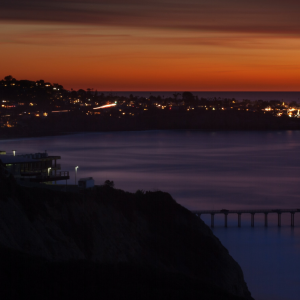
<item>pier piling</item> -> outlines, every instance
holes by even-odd
[[[291,227],[294,227],[294,217],[295,213],[293,212],[291,212]]]
[[[224,214],[225,218],[225,222],[224,226],[227,228],[228,227],[227,224],[227,218],[228,214],[226,213]]]
[[[278,227],[281,227],[281,212],[278,212]]]
[[[251,213],[251,227],[254,227],[254,217],[255,213]]]
[[[241,227],[241,213],[238,213],[238,227]]]
[[[273,213],[278,215],[278,227],[281,227],[281,214],[284,213],[290,213],[291,215],[291,227],[295,227],[295,215],[296,213],[300,213],[300,209],[299,208],[293,209],[249,209],[229,210],[225,209],[217,210],[203,210],[191,211],[199,217],[203,214],[210,214],[211,216],[211,228],[214,228],[214,215],[217,214],[224,214],[224,228],[228,227],[228,215],[231,214],[235,214],[235,212],[238,216],[238,227],[241,227],[241,217],[242,213],[247,213],[251,214],[251,227],[254,227],[254,222],[255,214],[258,213],[264,214],[264,226],[268,228],[268,214]]]
[[[268,213],[267,212],[263,213],[265,214],[265,225],[263,226],[268,227]]]

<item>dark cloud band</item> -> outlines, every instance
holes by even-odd
[[[240,0],[213,0],[209,1],[205,0],[150,0],[90,0],[86,1],[78,0],[50,0],[9,0],[0,0],[0,21],[6,21],[70,23],[71,24],[87,24],[111,26],[120,26],[175,29],[202,31],[216,31],[258,33],[300,35],[300,2],[293,0],[286,0],[283,4],[269,0],[254,0],[250,1]]]

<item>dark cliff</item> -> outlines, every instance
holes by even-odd
[[[104,186],[79,194],[57,192],[40,188],[26,188],[18,186],[11,177],[7,177],[2,170],[0,185],[1,192],[0,209],[0,272],[2,293],[8,293],[7,299],[20,299],[21,295],[43,295],[43,299],[67,299],[71,297],[95,299],[101,296],[113,299],[124,299],[125,297],[151,299],[252,299],[243,278],[242,270],[206,225],[189,211],[175,202],[169,194],[161,192],[130,193]]]

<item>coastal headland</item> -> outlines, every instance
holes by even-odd
[[[0,83],[0,139],[68,134],[78,132],[125,131],[150,130],[294,130],[300,130],[300,104],[296,102],[287,103],[277,100],[264,101],[260,99],[252,101],[246,99],[239,101],[233,98],[215,98],[209,99],[196,97],[190,92],[174,92],[173,97],[155,96],[146,97],[130,96],[117,96],[110,93],[106,95],[91,89],[74,91],[68,91],[58,84],[52,84],[43,80],[36,81],[22,80],[17,80],[11,76],[6,76]]]
[[[175,202],[169,194],[164,192],[142,192],[130,193],[105,185],[78,193],[53,191],[37,187],[28,188],[19,186],[2,166],[0,178],[1,197],[0,204],[0,257],[1,295],[6,299],[19,299],[31,297],[40,297],[44,299],[58,299],[81,298],[94,299],[101,297],[112,299],[123,299],[127,298],[142,299],[252,299],[244,280],[242,270],[206,225],[192,213]]]

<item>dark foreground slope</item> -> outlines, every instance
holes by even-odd
[[[23,295],[48,299],[59,299],[80,298],[95,299],[101,297],[107,299],[190,299],[251,299],[240,268],[205,224],[190,212],[175,202],[169,194],[161,192],[129,193],[107,187],[98,187],[83,194],[61,193],[38,188],[26,189],[15,184],[13,179],[2,176],[0,183],[1,194],[0,209],[0,293],[5,294],[5,299],[20,299]]]

